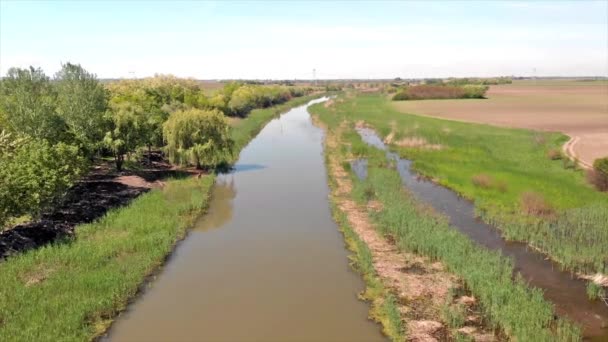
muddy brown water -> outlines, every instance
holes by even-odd
[[[329,192],[322,148],[323,131],[312,124],[305,105],[294,109],[269,123],[242,152],[233,172],[218,176],[208,213],[200,218],[185,240],[181,242],[151,286],[117,319],[104,339],[114,341],[374,341],[385,340],[378,325],[368,319],[369,306],[356,297],[365,286],[360,276],[350,269],[342,235],[332,219],[328,199]]]
[[[524,243],[506,241],[497,229],[483,222],[475,216],[473,203],[461,197],[453,191],[420,177],[411,170],[411,161],[399,157],[395,152],[389,152],[387,147],[372,129],[366,128],[356,128],[365,143],[380,149],[387,151],[387,157],[396,161],[396,167],[404,185],[417,198],[448,217],[451,226],[457,229],[479,244],[489,249],[499,251],[504,255],[512,258],[515,268],[531,286],[542,289],[546,299],[553,303],[558,314],[568,317],[582,326],[586,337],[594,341],[608,341],[608,306],[601,301],[589,301],[586,292],[586,282],[575,278],[569,272],[561,271],[559,265],[547,259],[545,255],[531,249]],[[365,178],[367,174],[367,161],[361,160],[351,164],[354,172],[360,178]]]

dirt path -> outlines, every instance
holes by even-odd
[[[332,192],[333,199],[339,209],[346,214],[349,224],[362,241],[368,246],[372,254],[374,268],[386,287],[398,298],[398,307],[407,332],[407,341],[435,341],[449,339],[450,332],[441,320],[441,308],[446,302],[450,288],[459,288],[458,278],[446,271],[444,266],[439,262],[432,262],[426,258],[399,250],[391,239],[384,238],[377,231],[368,217],[367,210],[381,210],[381,203],[370,203],[367,208],[363,208],[353,201],[350,197],[352,186],[349,176],[342,166],[340,158],[329,157],[328,162],[328,170],[337,185]],[[458,331],[468,335],[477,341],[491,341],[495,339],[493,334],[482,332],[474,324],[480,321],[480,317],[472,314],[467,317],[467,325]],[[326,130],[327,134],[325,142],[327,150],[333,151],[338,149],[339,142],[336,137],[339,133],[332,133]],[[463,297],[456,300],[466,302],[470,305],[474,305],[476,299],[469,297]]]
[[[565,155],[572,160],[578,161],[580,167],[587,169],[592,169],[592,165],[587,161],[582,160],[575,150],[575,145],[580,142],[580,136],[570,136],[570,139],[563,145],[562,149]]]

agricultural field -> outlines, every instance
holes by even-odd
[[[590,166],[595,159],[608,156],[608,81],[568,80],[515,80],[512,84],[492,85],[486,95],[487,99],[449,100],[401,101],[394,103],[396,109],[404,113],[418,114],[453,120],[481,123],[507,127],[527,128],[537,130],[563,132],[576,141],[570,147],[574,157],[578,158],[584,166]]]

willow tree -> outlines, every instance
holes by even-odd
[[[213,167],[231,161],[233,154],[234,143],[231,137],[229,125],[223,113],[217,110],[188,109],[173,112],[163,126],[163,136],[166,142],[165,150],[171,162],[183,165],[194,165],[198,168],[207,167]]]

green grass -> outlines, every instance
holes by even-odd
[[[337,104],[332,110],[339,114],[327,119],[329,123],[347,115],[351,121],[363,120],[372,126],[384,137],[394,132],[394,142],[409,137],[424,138],[428,143],[441,145],[443,149],[437,150],[391,146],[403,156],[414,160],[413,168],[420,173],[430,177],[474,201],[478,214],[501,229],[505,237],[512,240],[525,241],[548,254],[567,268],[578,271],[608,273],[608,228],[608,194],[595,191],[587,182],[582,171],[564,167],[562,160],[551,160],[547,155],[548,151],[561,148],[567,137],[559,133],[543,133],[521,129],[510,129],[478,124],[456,122],[400,113],[393,108],[385,97],[375,95],[361,95],[356,97],[344,98],[345,102]],[[537,193],[555,214],[547,216],[522,215],[522,195],[527,192]],[[478,175],[486,175],[493,181],[493,186],[480,186],[473,181]]]
[[[126,207],[113,210],[97,222],[79,226],[74,239],[51,245],[10,258],[0,265],[0,341],[86,341],[103,332],[113,317],[126,306],[127,300],[135,295],[142,280],[160,266],[177,241],[182,238],[194,219],[207,206],[209,190],[215,181],[213,175],[200,179],[192,178],[168,181],[163,189],[154,190],[138,198]]]
[[[404,250],[420,254],[443,262],[449,270],[459,276],[465,283],[468,290],[479,299],[481,307],[491,326],[520,341],[571,341],[580,339],[580,329],[564,319],[554,320],[553,306],[544,299],[541,290],[529,288],[521,278],[512,279],[513,266],[510,260],[476,245],[461,233],[449,227],[447,220],[416,202],[403,188],[398,173],[386,160],[385,153],[366,146],[352,128],[354,121],[350,121],[350,129],[341,138],[341,151],[354,150],[368,159],[368,177],[364,182],[353,177],[354,187],[351,196],[360,202],[372,199],[379,201],[383,208],[378,212],[368,211],[376,227],[382,234],[390,234],[396,241],[397,246]],[[323,122],[334,130],[344,119],[357,120],[362,116],[354,115],[353,110],[359,110],[360,104],[346,101],[342,106],[326,108],[317,105],[311,108],[312,113],[318,113]]]

